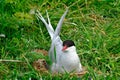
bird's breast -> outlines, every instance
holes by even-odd
[[[76,65],[79,64],[79,59],[77,54],[75,53],[76,54],[63,53],[61,56],[60,61],[61,63],[60,64],[64,66]]]

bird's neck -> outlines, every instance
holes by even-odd
[[[76,47],[74,46],[72,46],[68,48],[65,52],[66,53],[72,54],[76,54]]]

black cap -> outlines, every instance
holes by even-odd
[[[63,46],[67,45],[66,46],[68,47],[75,46],[74,42],[71,40],[66,40],[63,42]]]

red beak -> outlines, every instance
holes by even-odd
[[[63,46],[62,51],[66,50],[68,48],[65,44],[65,46]]]

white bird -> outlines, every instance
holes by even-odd
[[[60,30],[62,26],[63,21],[68,11],[68,7],[67,9],[63,15],[62,16],[58,23],[56,28],[54,32],[54,30],[52,26],[47,12],[46,11],[47,15],[48,23],[46,21],[39,12],[38,10],[36,14],[37,16],[45,25],[48,31],[52,41],[51,46],[49,52],[49,56],[53,63],[52,64],[51,69],[52,73],[58,73],[73,72],[81,72],[82,70],[82,66],[79,58],[77,54],[75,45],[73,41],[71,40],[67,40],[63,42],[60,37],[59,34],[60,34]],[[56,51],[55,53],[53,52]],[[56,56],[55,54],[56,52]]]

